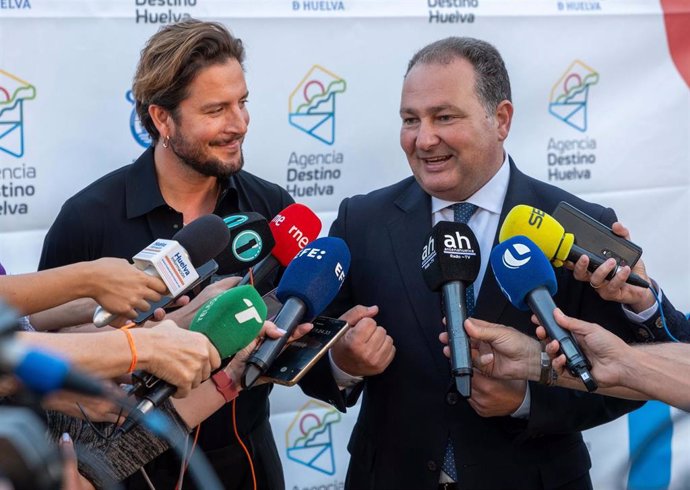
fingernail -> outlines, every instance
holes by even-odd
[[[286,330],[283,329],[279,327],[275,327],[277,328],[275,329],[283,335],[287,333]]]
[[[71,437],[70,437],[69,433],[65,432],[61,435],[61,442],[67,443],[71,443],[72,441]]]

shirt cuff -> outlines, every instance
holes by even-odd
[[[328,355],[332,373],[338,387],[342,390],[353,387],[354,386],[363,380],[363,377],[350,375],[338,367],[332,358],[331,352],[329,349]]]
[[[625,315],[628,320],[637,323],[644,323],[655,315],[658,309],[658,305],[663,299],[663,293],[656,283],[656,282],[650,279],[651,284],[659,299],[659,303],[655,302],[647,309],[641,312],[637,313],[632,310],[625,304],[622,305],[623,309]]]
[[[523,400],[521,405],[510,416],[514,418],[525,419],[529,418],[530,411],[531,405],[531,396],[529,387],[529,383],[526,383],[526,392]]]

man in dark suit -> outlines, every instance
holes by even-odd
[[[400,112],[402,123],[400,140],[414,176],[369,194],[344,200],[330,234],[345,239],[353,255],[350,273],[330,313],[339,313],[356,304],[379,306],[378,320],[395,343],[395,359],[380,375],[380,359],[355,328],[332,349],[330,361],[344,396],[333,401],[340,409],[353,404],[363,392],[362,406],[348,448],[352,456],[345,487],[354,490],[376,489],[495,488],[591,489],[589,456],[579,431],[613,420],[641,404],[580,393],[530,382],[492,379],[475,372],[472,379],[472,398],[464,401],[456,391],[438,337],[443,328],[440,295],[427,289],[421,273],[421,251],[433,223],[454,219],[453,205],[463,205],[482,252],[482,266],[474,288],[476,306],[473,317],[513,326],[531,335],[535,331],[528,314],[510,307],[487,267],[489,252],[497,240],[499,225],[514,205],[528,204],[549,212],[563,199],[609,226],[617,219],[613,211],[588,202],[522,174],[502,147],[509,132],[513,112],[508,75],[499,53],[489,43],[469,38],[449,38],[428,45],[411,58],[403,85]],[[641,297],[633,296],[627,314],[618,303],[604,301],[588,283],[575,280],[570,270],[557,269],[558,293],[554,300],[567,314],[604,325],[627,341],[641,339],[640,331],[652,338],[652,332],[633,311],[644,309]],[[389,349],[388,344],[377,342],[381,350]]]

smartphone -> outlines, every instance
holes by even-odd
[[[632,268],[639,259],[642,253],[642,248],[632,242],[617,235],[608,227],[568,203],[561,201],[552,214],[553,218],[557,220],[564,228],[566,232],[574,234],[576,244],[585,249],[606,259],[615,258],[621,267],[627,265]]]
[[[275,360],[262,377],[265,380],[285,386],[294,386],[315,364],[346,331],[349,325],[343,320],[320,316],[312,322],[314,326],[310,332],[289,344]]]
[[[159,301],[150,303],[149,309],[139,313],[137,317],[133,322],[136,324],[140,324],[152,318],[156,309],[161,308],[165,308],[172,304],[180,296],[192,290],[209,278],[217,271],[219,266],[216,261],[212,259],[207,262],[196,269],[199,276],[185,291],[176,297],[166,296],[161,297]]]

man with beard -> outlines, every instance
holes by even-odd
[[[255,211],[270,219],[293,201],[285,190],[243,170],[242,144],[249,121],[247,106],[248,93],[242,65],[245,54],[241,40],[235,38],[220,24],[190,20],[179,24],[165,26],[149,40],[142,52],[132,85],[138,116],[152,139],[152,145],[133,164],[125,166],[97,180],[67,201],[47,234],[39,267],[44,269],[106,256],[130,258],[157,238],[170,238],[183,226],[200,216],[211,213],[223,216],[240,211]],[[250,451],[258,489],[283,489],[284,485],[281,466],[268,421],[270,384],[242,392],[236,402],[237,432]],[[252,488],[252,470],[247,456],[233,433],[233,412],[229,403],[201,426],[199,441],[226,488]],[[169,452],[145,467],[147,474],[157,488],[174,488],[180,473],[180,461]],[[142,475],[138,474],[127,480],[127,488],[149,488]]]

